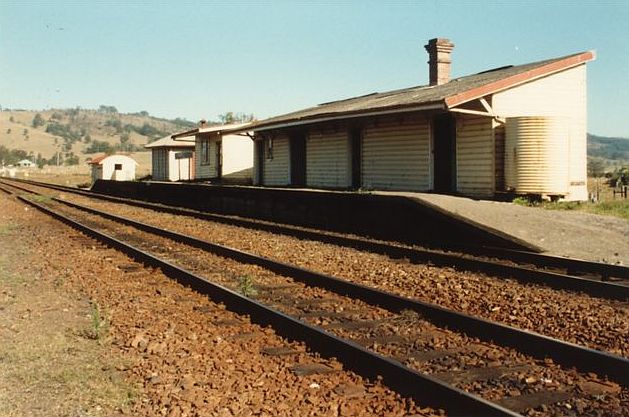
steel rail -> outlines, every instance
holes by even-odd
[[[205,220],[215,221],[241,227],[254,228],[275,233],[363,250],[388,256],[392,258],[405,258],[416,263],[431,263],[438,266],[452,266],[472,272],[488,273],[511,278],[527,283],[546,285],[552,288],[564,290],[582,292],[595,297],[624,301],[629,300],[629,286],[620,284],[513,265],[482,259],[469,258],[456,255],[400,246],[364,239],[335,235],[274,224],[262,223],[250,220],[201,212],[147,202],[110,196],[67,187],[27,181],[33,185],[56,189],[108,201],[127,204],[173,214],[184,215]],[[484,247],[467,249],[475,255],[493,256],[535,264],[542,267],[550,267],[563,268],[569,271],[580,271],[599,274],[603,278],[613,276],[629,279],[629,268],[620,266],[520,251]]]
[[[59,199],[53,198],[56,202],[136,228],[140,230],[192,246],[239,262],[257,265],[278,274],[290,277],[311,286],[318,287],[396,312],[411,310],[416,312],[429,321],[486,341],[510,347],[536,358],[543,359],[550,357],[555,362],[567,367],[574,367],[583,372],[593,372],[604,375],[629,387],[629,359],[619,356],[549,337],[535,332],[523,330],[499,323],[444,308],[440,306],[401,296],[367,286],[350,282],[339,278],[243,251],[160,228],[144,223]]]
[[[505,408],[447,384],[437,379],[413,370],[396,361],[374,353],[357,344],[335,336],[316,327],[307,324],[241,295],[229,289],[209,281],[204,278],[150,254],[104,233],[100,232],[42,205],[21,196],[16,197],[21,201],[30,205],[77,230],[102,242],[126,254],[137,261],[160,269],[164,274],[193,289],[207,296],[215,302],[224,303],[229,310],[249,316],[252,322],[265,326],[269,325],[280,335],[290,340],[298,340],[304,342],[313,350],[318,352],[325,357],[335,357],[348,369],[354,371],[364,377],[373,379],[380,376],[386,385],[403,396],[411,397],[419,403],[445,409],[450,417],[483,417],[487,416],[504,417],[522,417],[521,415]]]
[[[383,245],[385,250],[389,248],[393,250],[398,247],[366,239],[347,238],[285,225],[262,223],[258,221],[224,215],[204,213],[185,208],[168,206],[139,200],[122,198],[66,186],[19,179],[10,179],[17,181],[106,200],[120,202],[141,207],[157,209],[176,214],[182,214],[235,225],[280,233],[347,246],[364,244],[371,245]],[[484,246],[449,245],[437,248],[462,252],[472,255],[498,258],[531,264],[541,267],[545,267],[566,269],[570,273],[585,273],[598,275],[605,279],[612,277],[629,279],[629,267],[586,260],[512,249]],[[432,255],[431,251],[424,251]],[[410,250],[421,251],[417,249]]]

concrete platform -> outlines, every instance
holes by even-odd
[[[92,188],[94,192],[188,208],[211,213],[237,216],[299,226],[315,228],[410,243],[437,246],[467,245],[474,246],[479,245],[538,251],[537,247],[500,231],[472,221],[417,198],[404,195],[293,189],[287,189],[235,186],[221,186],[192,183],[138,182],[120,182],[98,180]]]
[[[480,200],[454,196],[424,193],[377,192],[381,195],[400,195],[419,200],[464,217],[474,222],[522,240],[539,247],[550,254],[615,264],[629,265],[629,221],[620,218],[573,211],[561,211],[521,206],[510,203]]]

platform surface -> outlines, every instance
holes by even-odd
[[[572,211],[549,210],[535,207],[526,207],[510,203],[471,199],[463,197],[426,193],[396,192],[375,192],[384,195],[401,195],[422,200],[486,226],[493,228],[542,248],[550,254],[623,265],[629,265],[629,221],[619,218]]]

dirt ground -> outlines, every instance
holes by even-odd
[[[270,328],[259,326],[169,279],[158,270],[145,269],[117,251],[102,246],[0,192],[0,392],[0,417],[33,416],[165,416],[169,417],[218,416],[224,417],[281,416],[436,416],[444,412],[420,407],[385,387],[380,381],[368,381],[347,370],[337,361],[307,351],[304,345],[281,338]],[[301,375],[292,368],[322,366],[330,372]],[[286,348],[292,353],[288,356],[264,354],[264,349]]]
[[[135,394],[132,387],[124,382],[116,368],[120,366],[120,359],[110,355],[106,330],[106,318],[86,296],[69,290],[64,284],[66,271],[47,269],[42,261],[45,256],[44,249],[33,240],[38,226],[24,224],[24,217],[31,215],[20,206],[21,212],[16,212],[16,205],[8,205],[5,197],[0,202],[0,415],[5,417],[18,416],[96,416],[119,415]]]

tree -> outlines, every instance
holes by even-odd
[[[591,177],[598,178],[603,176],[605,172],[605,165],[603,160],[599,158],[588,158],[587,167],[588,176]]]
[[[45,124],[45,120],[44,119],[39,112],[34,117],[32,122],[32,126],[35,128],[39,128],[37,127],[42,126]]]
[[[28,129],[24,129],[23,131],[23,135],[26,136],[28,135]]]
[[[255,120],[254,114],[236,113],[230,111],[225,113],[218,116],[219,120],[224,124],[240,123],[249,122]]]
[[[6,132],[7,134],[11,134],[11,130],[12,132],[11,128],[8,128]]]
[[[127,146],[128,149],[128,146],[127,145],[130,139],[130,138],[129,134],[125,133],[120,136],[120,149],[124,151]]]
[[[37,154],[36,163],[39,169],[43,168],[43,167],[46,162],[46,160],[42,157],[41,153],[39,153]]]
[[[98,112],[105,113],[118,113],[117,107],[113,106],[100,105],[98,111]]]
[[[10,116],[9,121],[11,122],[15,122],[15,120],[13,116]]]

